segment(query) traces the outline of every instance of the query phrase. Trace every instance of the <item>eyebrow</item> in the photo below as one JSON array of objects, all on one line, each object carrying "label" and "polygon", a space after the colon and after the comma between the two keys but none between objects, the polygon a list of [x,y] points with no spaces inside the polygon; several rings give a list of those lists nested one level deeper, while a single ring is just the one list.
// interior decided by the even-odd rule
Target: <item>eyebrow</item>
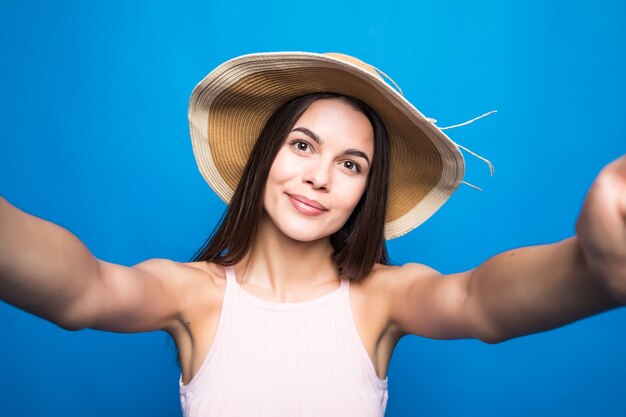
[{"label": "eyebrow", "polygon": [[[323,145],[323,142],[319,136],[310,130],[304,127],[297,127],[292,130],[292,132],[297,131],[301,132],[305,134],[314,140],[319,146]],[[366,160],[369,165],[370,163],[369,158],[363,151],[353,148],[349,148],[342,153],[345,155],[351,155],[360,157]]]}]

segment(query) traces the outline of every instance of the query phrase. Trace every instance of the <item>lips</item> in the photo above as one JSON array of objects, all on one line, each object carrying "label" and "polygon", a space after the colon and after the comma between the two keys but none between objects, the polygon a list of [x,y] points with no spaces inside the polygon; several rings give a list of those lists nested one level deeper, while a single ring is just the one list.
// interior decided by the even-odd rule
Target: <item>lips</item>
[{"label": "lips", "polygon": [[[310,200],[303,196],[299,195],[291,195],[287,194],[290,202],[296,211],[306,216],[319,216],[329,211],[326,208],[318,202],[314,200]],[[300,201],[302,200],[306,200],[306,202]]]},{"label": "lips", "polygon": [[288,194],[290,197],[304,204],[322,211],[328,211],[328,209],[320,203],[315,200],[311,200],[307,198],[304,196],[293,194]]}]

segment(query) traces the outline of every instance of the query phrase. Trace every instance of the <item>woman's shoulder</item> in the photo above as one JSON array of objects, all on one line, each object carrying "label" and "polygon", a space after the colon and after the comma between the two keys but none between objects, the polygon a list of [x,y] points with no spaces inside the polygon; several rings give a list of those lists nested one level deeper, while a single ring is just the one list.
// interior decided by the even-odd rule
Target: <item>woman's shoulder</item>
[{"label": "woman's shoulder", "polygon": [[195,261],[193,262],[179,262],[178,265],[180,269],[185,274],[189,276],[192,281],[196,281],[198,285],[207,286],[213,289],[219,290],[224,288],[226,280],[225,270],[223,266],[209,261]]},{"label": "woman's shoulder", "polygon": [[205,282],[207,279],[216,280],[225,279],[225,274],[222,266],[207,261],[185,262],[180,262],[163,258],[154,258],[141,262],[133,267],[148,270],[159,275],[177,280],[188,281],[200,280]]},{"label": "woman's shoulder", "polygon": [[361,281],[352,281],[351,284],[355,292],[362,294],[371,302],[375,302],[379,303],[385,301],[388,297],[389,281],[393,279],[398,266],[375,263],[370,272]]},{"label": "woman's shoulder", "polygon": [[184,262],[178,263],[183,267],[200,274],[203,275],[209,276],[213,279],[223,280],[226,279],[224,267],[221,265],[213,262],[207,261],[195,261],[191,262]]},{"label": "woman's shoulder", "polygon": [[426,265],[418,263],[413,262],[400,265],[387,265],[375,263],[370,274],[365,281],[366,286],[371,288],[373,292],[391,295],[395,292],[402,291],[404,284],[418,276],[430,274],[438,274],[438,272]]},{"label": "woman's shoulder", "polygon": [[175,279],[179,288],[181,316],[183,317],[183,322],[195,322],[197,318],[205,315],[209,312],[213,311],[221,305],[226,285],[226,281],[225,272],[222,266],[210,262],[202,261],[195,262],[174,262],[169,272]]},{"label": "woman's shoulder", "polygon": [[165,259],[152,259],[141,263],[144,264],[143,268],[150,269],[157,275],[159,275],[166,286],[180,294],[185,303],[193,305],[195,299],[206,301],[210,296],[220,294],[223,290],[225,286],[225,272],[223,267],[214,263],[205,261],[189,262],[181,262]]},{"label": "woman's shoulder", "polygon": [[365,298],[369,301],[368,306],[377,306],[385,316],[385,321],[393,332],[400,337],[408,333],[400,328],[394,317],[394,313],[398,308],[399,303],[402,303],[405,299],[404,295],[410,292],[413,284],[424,277],[439,273],[427,265],[416,263],[407,263],[402,265],[391,265],[375,264],[370,274],[363,284],[363,292],[366,296]]}]

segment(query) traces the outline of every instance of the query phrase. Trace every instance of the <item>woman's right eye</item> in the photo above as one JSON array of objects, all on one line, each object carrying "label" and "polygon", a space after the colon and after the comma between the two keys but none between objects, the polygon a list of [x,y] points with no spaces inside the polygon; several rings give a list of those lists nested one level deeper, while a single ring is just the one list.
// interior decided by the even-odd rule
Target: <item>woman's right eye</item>
[{"label": "woman's right eye", "polygon": [[295,148],[297,152],[306,153],[310,148],[310,144],[304,141],[300,140],[295,140],[290,143],[291,146]]}]

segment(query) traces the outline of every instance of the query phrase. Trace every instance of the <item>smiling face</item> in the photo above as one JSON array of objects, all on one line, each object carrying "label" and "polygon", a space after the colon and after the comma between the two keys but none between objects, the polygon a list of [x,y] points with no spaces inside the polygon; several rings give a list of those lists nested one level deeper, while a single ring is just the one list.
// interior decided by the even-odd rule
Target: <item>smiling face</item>
[{"label": "smiling face", "polygon": [[301,241],[312,241],[329,236],[341,228],[348,219],[365,191],[371,162],[374,156],[374,132],[368,117],[341,99],[330,98],[314,101],[297,121],[280,148],[272,164],[264,190],[263,203],[265,214],[280,231],[293,239]]}]

